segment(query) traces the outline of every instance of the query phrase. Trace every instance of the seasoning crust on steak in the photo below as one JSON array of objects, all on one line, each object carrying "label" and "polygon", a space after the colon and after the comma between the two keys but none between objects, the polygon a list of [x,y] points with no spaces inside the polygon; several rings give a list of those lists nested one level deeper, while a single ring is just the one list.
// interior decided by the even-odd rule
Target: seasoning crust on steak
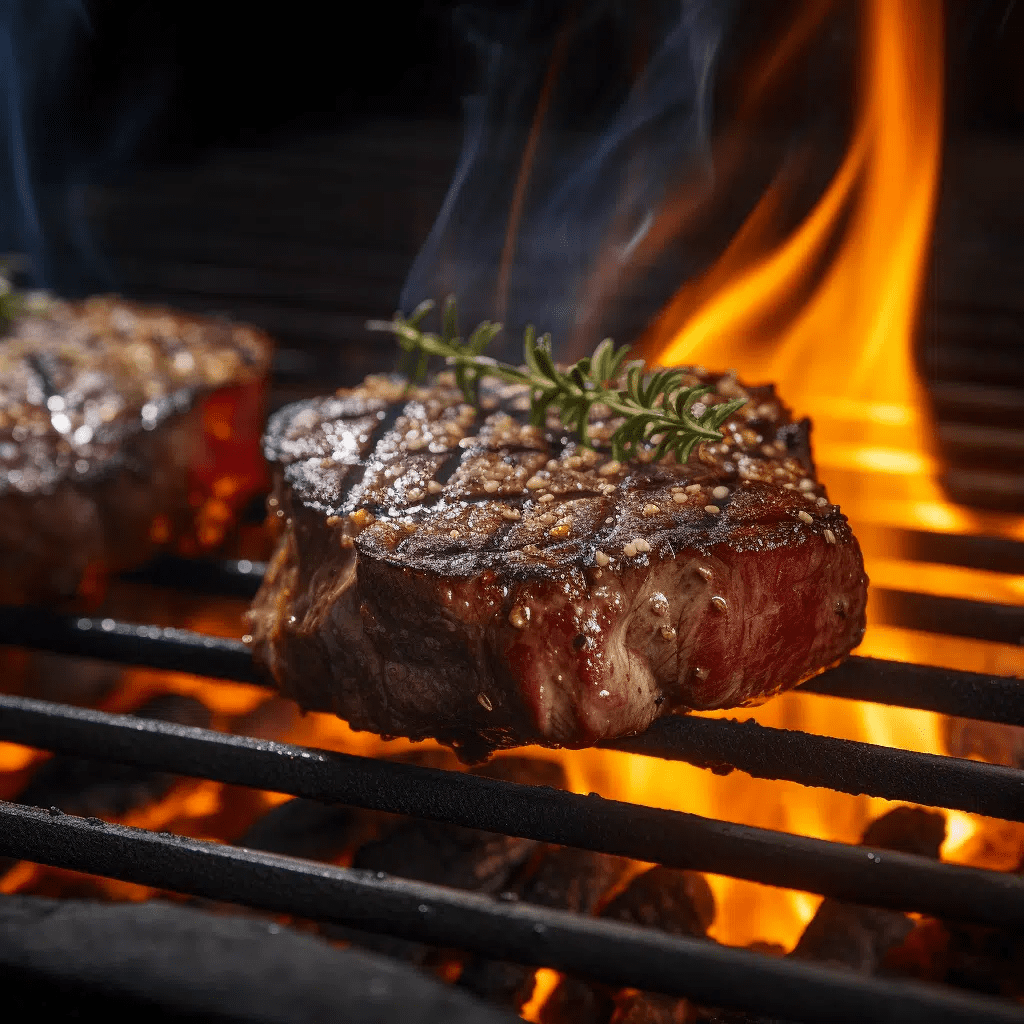
[{"label": "seasoning crust on steak", "polygon": [[722,442],[702,445],[683,466],[670,456],[655,463],[648,452],[622,465],[608,455],[608,440],[618,422],[591,411],[592,451],[581,446],[552,415],[543,429],[524,423],[528,397],[518,386],[486,388],[478,412],[443,375],[437,385],[408,389],[395,378],[369,378],[358,388],[288,406],[272,417],[263,443],[276,481],[269,508],[281,531],[277,550],[250,614],[250,642],[283,691],[308,709],[332,711],[360,730],[445,742],[467,762],[521,744],[579,747],[644,730],[661,714],[756,704],[815,675],[847,655],[863,636],[867,583],[859,547],[844,517],[814,477],[807,420],[795,423],[770,386],[745,389],[732,375],[715,375],[690,368],[682,384],[713,387],[701,402],[749,399],[723,426]]},{"label": "seasoning crust on steak", "polygon": [[97,596],[104,576],[143,562],[158,546],[175,541],[188,553],[220,541],[238,503],[261,489],[259,433],[262,422],[264,379],[272,352],[269,338],[255,329],[105,297],[76,302],[47,300],[17,316],[0,342],[0,603],[53,603],[76,595]]}]

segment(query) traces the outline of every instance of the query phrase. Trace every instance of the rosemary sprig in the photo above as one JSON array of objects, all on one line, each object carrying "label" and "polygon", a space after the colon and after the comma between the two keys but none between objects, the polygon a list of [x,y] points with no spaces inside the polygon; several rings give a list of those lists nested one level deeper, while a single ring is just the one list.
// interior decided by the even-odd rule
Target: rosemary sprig
[{"label": "rosemary sprig", "polygon": [[424,301],[408,318],[398,314],[390,321],[369,323],[369,328],[391,332],[408,356],[407,372],[412,380],[424,380],[430,356],[443,358],[453,368],[456,382],[469,404],[479,405],[479,383],[485,376],[528,387],[531,398],[531,422],[542,427],[549,409],[556,409],[565,427],[577,434],[583,446],[591,447],[588,432],[590,412],[599,403],[624,420],[610,437],[613,458],[624,461],[634,457],[640,448],[655,443],[654,460],[672,453],[680,463],[687,461],[696,444],[721,438],[720,425],[745,402],[741,399],[710,405],[695,415],[692,406],[713,389],[707,386],[683,387],[683,369],[663,369],[646,374],[642,360],[626,361],[630,346],[616,347],[610,338],[603,340],[594,353],[566,369],[559,369],[552,360],[550,335],[537,336],[531,324],[524,332],[524,368],[511,367],[483,354],[503,326],[484,321],[465,340],[459,335],[455,300],[450,298],[444,306],[441,335],[421,330],[420,324],[434,303]]}]

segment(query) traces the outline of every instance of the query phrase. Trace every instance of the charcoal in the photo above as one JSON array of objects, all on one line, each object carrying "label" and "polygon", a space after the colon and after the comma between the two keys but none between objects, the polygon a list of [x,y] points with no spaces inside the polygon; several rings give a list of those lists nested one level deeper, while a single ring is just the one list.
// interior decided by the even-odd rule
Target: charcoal
[{"label": "charcoal", "polygon": [[[481,888],[473,882],[487,880],[482,874],[468,880],[464,875],[498,868],[497,862],[481,859],[480,850],[508,838],[419,820],[410,821],[401,816],[338,805],[327,805],[313,800],[293,798],[270,810],[236,841],[238,846],[324,861],[337,861],[350,852],[359,851],[355,865],[425,880],[429,878],[446,878],[445,884],[470,889]],[[534,759],[506,758],[517,763],[504,769],[499,761],[479,769],[495,778],[514,773],[515,780],[542,778],[549,784],[564,780],[564,774],[534,768]],[[424,750],[402,755],[393,760],[427,767],[452,769],[458,765],[455,757],[445,750]],[[401,857],[402,844],[410,835],[419,856],[413,855],[408,866]],[[412,874],[418,860],[423,877]]]},{"label": "charcoal", "polygon": [[[436,822],[414,819],[402,823],[382,837],[361,847],[353,860],[354,867],[377,871],[486,894],[496,894],[506,887],[513,874],[539,847],[535,841]],[[505,757],[475,768],[472,774],[535,785],[565,786],[564,770],[552,762],[523,757]],[[426,752],[447,764],[455,759],[446,751]],[[414,761],[423,763],[423,756],[417,756]]]},{"label": "charcoal", "polygon": [[943,922],[928,917],[918,922],[902,943],[889,951],[883,968],[886,974],[915,978],[922,981],[941,982],[949,966],[949,947],[951,939],[949,930]]},{"label": "charcoal", "polygon": [[593,985],[576,978],[563,976],[541,1008],[539,1016],[540,1024],[607,1024],[615,1010],[615,1004],[611,992],[603,987]]},{"label": "charcoal", "polygon": [[243,1024],[384,1024],[400,1019],[406,1024],[514,1024],[517,1018],[404,966],[354,949],[340,950],[319,939],[267,921],[213,915],[153,900],[142,904],[106,904],[25,896],[0,896],[0,974],[4,981],[3,1018],[12,1020],[101,1019],[107,1024],[136,1024],[141,1019],[158,1024]]},{"label": "charcoal", "polygon": [[[353,860],[354,867],[495,896],[507,887],[513,875],[539,848],[533,840],[490,833],[443,823],[414,819],[402,821],[379,837],[360,846]],[[355,941],[370,949],[426,967],[435,967],[447,961],[451,955],[422,944],[396,938],[368,935],[335,925],[322,925],[319,930],[327,937]],[[564,787],[566,781],[563,769],[552,761],[519,756],[499,758],[473,769],[473,773],[507,781]],[[451,768],[457,763],[451,753],[441,750],[416,752],[401,759],[433,767]]]},{"label": "charcoal", "polygon": [[943,814],[918,807],[902,806],[893,809],[869,824],[862,835],[862,845],[892,850],[939,860],[941,846],[946,837],[946,820]]},{"label": "charcoal", "polygon": [[946,924],[949,930],[948,965],[942,980],[948,984],[978,992],[1020,1000],[1024,999],[1024,933],[960,924]]},{"label": "charcoal", "polygon": [[514,1009],[518,1012],[532,997],[535,985],[535,970],[507,961],[490,960],[473,956],[466,963],[458,980],[458,986],[475,994],[494,1004]]},{"label": "charcoal", "polygon": [[[509,895],[526,902],[554,908],[566,909],[583,914],[593,914],[604,898],[620,881],[628,869],[628,862],[608,855],[568,848],[547,848],[528,865],[509,891]],[[496,1003],[519,1010],[531,997],[534,985],[534,970],[520,965],[473,956],[466,963],[458,982],[461,986]]]},{"label": "charcoal", "polygon": [[[843,966],[865,974],[878,974],[890,952],[901,944],[916,927],[912,919],[899,912],[857,905],[825,898],[790,955],[795,958]],[[945,818],[942,814],[913,807],[897,807],[868,825],[861,840],[865,845],[938,859],[941,844],[945,837]]]},{"label": "charcoal", "polygon": [[694,872],[655,867],[639,875],[602,910],[601,917],[662,930],[671,934],[704,937],[713,921],[715,913],[714,897],[703,876]]},{"label": "charcoal", "polygon": [[237,841],[237,845],[257,850],[324,861],[332,861],[351,849],[363,831],[365,812],[344,806],[328,805],[302,798],[294,798],[279,805],[264,815]]},{"label": "charcoal", "polygon": [[[900,946],[891,951],[885,963],[889,973],[913,977],[920,980],[943,983],[976,992],[1024,1001],[1024,929],[999,929],[951,921],[921,920]],[[1016,874],[1024,874],[1024,859],[1016,868]]]},{"label": "charcoal", "polygon": [[628,861],[604,854],[570,848],[552,848],[545,851],[538,864],[532,867],[515,891],[521,900],[543,906],[567,909],[584,914],[593,914],[604,898],[621,880],[628,869]]},{"label": "charcoal", "polygon": [[32,652],[27,662],[24,688],[27,695],[38,699],[87,706],[95,705],[115,689],[122,677],[122,668],[109,662],[44,652]]},{"label": "charcoal", "polygon": [[611,1018],[611,1024],[689,1024],[693,1019],[694,1012],[692,1004],[687,1000],[665,995],[628,991],[624,991],[616,998],[614,1012]]},{"label": "charcoal", "polygon": [[[663,930],[671,934],[704,937],[715,916],[714,895],[700,873],[655,867],[635,877],[624,890],[612,899],[601,912],[600,917],[631,924]],[[674,1020],[673,1014],[684,1020],[688,1011],[688,1001],[634,992],[625,1003],[626,995],[569,977],[563,977],[542,1010],[542,1024],[569,1024],[574,1019],[570,1009],[575,1005],[586,1007],[585,1024],[604,1024],[614,1016],[615,1021]],[[642,1016],[646,998],[651,1000],[649,1018]]]},{"label": "charcoal", "polygon": [[483,832],[442,823],[415,820],[406,823],[385,837],[365,845],[356,854],[352,866],[482,893],[497,894],[505,887],[512,872],[534,852],[537,844],[531,840]]},{"label": "charcoal", "polygon": [[891,950],[886,960],[886,973],[928,982],[945,984],[980,993],[1024,1001],[1024,935],[1004,930],[926,919],[919,922],[901,945]]},{"label": "charcoal", "polygon": [[[135,766],[58,754],[43,763],[17,797],[17,801],[25,805],[45,807],[55,806],[70,814],[111,818],[121,817],[130,811],[162,798],[176,782],[178,776]],[[165,694],[153,698],[134,712],[137,716],[191,726],[208,727],[211,713],[198,699],[174,694]]]},{"label": "charcoal", "polygon": [[791,955],[795,958],[848,967],[865,974],[877,974],[889,951],[900,944],[914,928],[914,921],[899,912],[842,903],[834,900],[825,899],[808,925]]}]

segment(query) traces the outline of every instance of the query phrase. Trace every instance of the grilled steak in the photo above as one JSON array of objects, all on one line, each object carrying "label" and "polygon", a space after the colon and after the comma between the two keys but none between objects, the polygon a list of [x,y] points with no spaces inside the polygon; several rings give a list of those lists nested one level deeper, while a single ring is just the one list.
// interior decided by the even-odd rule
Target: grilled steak
[{"label": "grilled steak", "polygon": [[307,708],[333,711],[357,728],[449,743],[465,761],[483,758],[494,749],[532,743],[578,747],[643,730],[660,714],[755,704],[806,679],[846,656],[864,633],[866,580],[859,548],[844,517],[814,477],[807,420],[795,423],[769,387],[743,388],[734,378],[693,370],[685,380],[714,386],[705,402],[747,396],[748,402],[725,423],[722,443],[703,445],[686,465],[642,458],[622,466],[600,450],[617,424],[593,414],[592,435],[598,450],[585,450],[550,417],[546,429],[523,424],[526,396],[514,386],[486,391],[478,413],[446,382],[405,393],[400,381],[372,377],[355,389],[289,406],[272,417],[263,443],[276,480],[270,508],[282,531],[278,548],[250,616],[251,642],[282,690]]},{"label": "grilled steak", "polygon": [[263,482],[258,437],[262,416],[263,378],[269,365],[270,340],[255,330],[109,298],[77,302],[52,301],[17,317],[0,343],[0,603],[53,602],[74,595],[97,596],[104,575],[144,561],[157,546],[173,542],[188,553],[219,542],[239,503],[259,490]]}]

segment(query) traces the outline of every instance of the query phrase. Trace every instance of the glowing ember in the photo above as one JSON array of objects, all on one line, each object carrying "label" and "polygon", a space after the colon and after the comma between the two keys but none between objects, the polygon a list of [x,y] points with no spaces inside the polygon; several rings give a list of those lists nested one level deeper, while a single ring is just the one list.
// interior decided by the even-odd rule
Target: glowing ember
[{"label": "glowing ember", "polygon": [[[947,502],[936,482],[938,464],[922,389],[914,369],[913,338],[937,188],[942,120],[942,6],[927,0],[868,0],[864,6],[863,69],[858,117],[848,152],[821,201],[788,240],[773,251],[757,236],[778,197],[769,192],[715,268],[682,288],[645,340],[646,355],[665,364],[700,363],[717,368],[735,366],[746,380],[773,380],[787,403],[815,420],[815,453],[832,497],[842,505],[863,542],[869,574],[877,585],[1012,604],[1024,602],[1024,580],[1003,574],[913,562],[900,550],[896,528],[1001,534],[1024,540],[1024,519],[972,512]],[[849,843],[858,842],[866,824],[893,805],[883,800],[751,778],[738,772],[723,777],[689,765],[604,750],[560,751],[536,749],[530,755],[562,762],[572,791]],[[298,715],[295,706],[260,689],[184,675],[130,670],[104,710],[135,709],[156,691],[201,696],[217,728],[372,756],[395,757],[434,747],[355,732],[333,715]],[[790,692],[747,714],[761,724],[931,753],[946,752],[946,723],[936,714]],[[127,824],[228,840],[284,797],[194,780],[178,783],[166,797],[124,817]],[[769,941],[792,949],[821,898],[711,875],[717,910],[711,937],[735,945]],[[871,622],[860,654],[1008,675],[1024,672],[1021,647],[932,635]],[[948,811],[945,859],[1003,870],[1016,866],[1024,844],[1024,827]],[[177,615],[132,602],[124,618],[172,624],[219,635],[238,635],[241,607]],[[54,891],[73,875],[22,863],[3,877],[0,891]],[[214,533],[226,522],[222,509],[253,481],[256,469],[239,465],[236,477],[211,485],[207,524]],[[41,755],[11,744],[0,744],[0,773],[25,774]],[[542,969],[524,1017],[535,1021],[560,976]],[[113,898],[144,899],[151,891],[115,882],[92,880]],[[233,433],[213,416],[210,435],[227,444]]]},{"label": "glowing ember", "polygon": [[541,968],[536,973],[534,990],[531,998],[528,1003],[523,1006],[519,1015],[525,1020],[533,1022],[540,1021],[539,1013],[551,994],[557,986],[561,977],[558,972],[545,968]]}]

